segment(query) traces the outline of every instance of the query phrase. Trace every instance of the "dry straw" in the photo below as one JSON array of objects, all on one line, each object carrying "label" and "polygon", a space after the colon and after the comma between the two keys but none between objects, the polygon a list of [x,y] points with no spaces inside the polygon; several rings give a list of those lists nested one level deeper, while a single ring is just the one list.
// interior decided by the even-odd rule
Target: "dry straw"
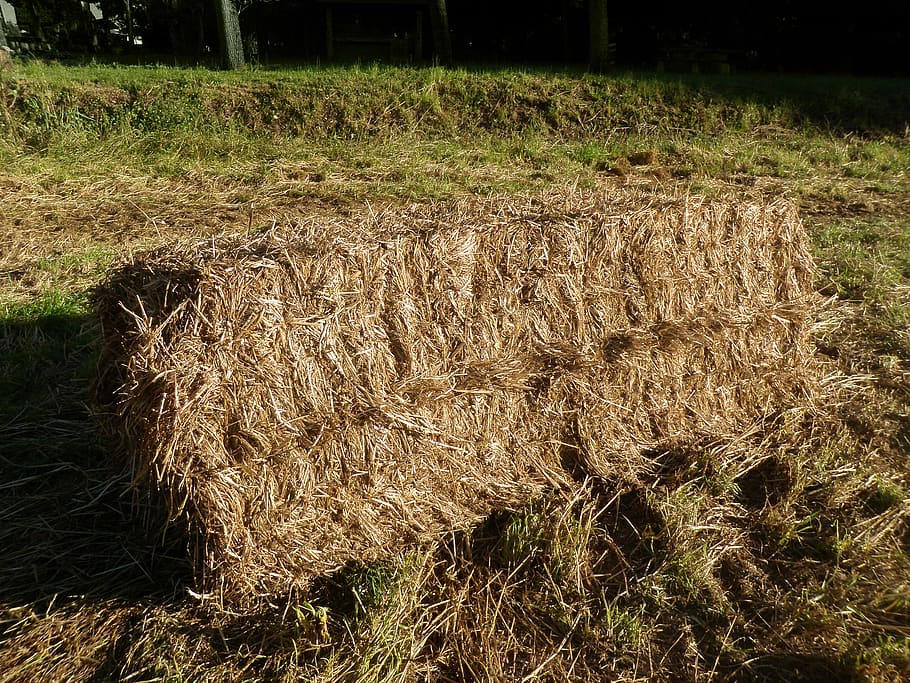
[{"label": "dry straw", "polygon": [[516,507],[547,488],[567,484],[573,467],[598,476],[633,479],[649,466],[653,451],[733,437],[812,392],[814,374],[806,321],[813,269],[801,224],[791,204],[779,201],[660,196],[629,191],[565,191],[521,199],[465,199],[452,203],[399,207],[295,224],[252,237],[226,237],[143,253],[118,269],[96,295],[105,338],[101,400],[133,458],[136,483],[164,500],[172,518],[185,518],[196,542],[202,586],[231,604],[304,586],[316,575],[475,523],[494,509]]}]

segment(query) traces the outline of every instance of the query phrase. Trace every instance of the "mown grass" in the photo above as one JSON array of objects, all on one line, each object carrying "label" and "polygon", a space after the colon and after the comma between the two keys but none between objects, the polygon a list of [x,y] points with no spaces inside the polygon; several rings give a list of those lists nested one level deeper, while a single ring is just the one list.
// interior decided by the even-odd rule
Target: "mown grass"
[{"label": "mown grass", "polygon": [[[162,68],[69,67],[28,63],[2,73],[0,303],[0,681],[505,680],[906,680],[910,675],[910,181],[907,81],[777,77],[689,77],[383,69],[213,72]],[[407,548],[389,562],[348,568],[291,601],[250,614],[222,613],[191,595],[190,563],[179,527],[164,539],[145,536],[142,505],[135,508],[115,439],[97,432],[89,411],[98,337],[85,297],[112,262],[132,249],[161,244],[174,237],[248,227],[305,213],[342,211],[352,202],[410,201],[464,194],[526,192],[556,184],[681,185],[693,191],[786,194],[798,202],[814,242],[820,292],[831,298],[815,335],[820,354],[841,372],[828,402],[811,413],[786,415],[767,433],[749,438],[736,453],[697,450],[656,454],[653,476],[637,488],[590,480],[422,548]]]},{"label": "mown grass", "polygon": [[[249,71],[231,75],[194,69],[64,67],[30,63],[3,76],[4,136],[11,162],[57,161],[62,168],[80,167],[80,157],[117,164],[126,161],[168,173],[170,162],[219,164],[291,156],[316,142],[319,150],[329,141],[356,148],[368,141],[448,142],[456,148],[475,149],[490,139],[517,138],[550,148],[555,143],[602,142],[605,155],[619,153],[624,145],[655,139],[670,153],[691,139],[700,150],[707,139],[715,139],[729,157],[734,136],[751,133],[758,156],[774,167],[773,149],[787,150],[792,129],[821,138],[871,133],[884,139],[818,148],[824,162],[847,166],[855,177],[864,177],[867,168],[904,162],[887,139],[906,135],[910,90],[906,82],[782,77],[746,78],[562,75],[530,72],[483,72],[370,68],[349,70]],[[805,148],[800,143],[783,161],[784,168]],[[731,162],[748,163],[742,154]]]}]

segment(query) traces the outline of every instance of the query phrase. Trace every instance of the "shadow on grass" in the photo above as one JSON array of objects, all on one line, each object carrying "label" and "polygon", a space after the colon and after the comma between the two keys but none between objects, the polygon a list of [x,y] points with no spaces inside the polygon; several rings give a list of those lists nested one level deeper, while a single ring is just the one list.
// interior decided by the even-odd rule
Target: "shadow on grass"
[{"label": "shadow on grass", "polygon": [[756,657],[739,675],[738,680],[771,682],[800,681],[807,683],[829,683],[858,680],[856,668],[834,654],[818,653],[793,654],[789,653],[771,653]]},{"label": "shadow on grass", "polygon": [[668,92],[677,94],[681,108],[688,98],[691,107],[701,102],[723,103],[723,112],[734,121],[751,105],[772,113],[782,125],[793,127],[814,127],[839,135],[853,134],[906,136],[909,123],[907,113],[910,102],[910,78],[879,78],[754,74],[741,76],[669,75],[659,77]]},{"label": "shadow on grass", "polygon": [[42,606],[78,595],[83,599],[148,598],[165,599],[176,594],[190,572],[181,538],[148,538],[129,492],[127,475],[99,434],[88,407],[90,386],[96,371],[96,336],[90,320],[82,313],[52,311],[43,313],[7,311],[0,325],[0,546],[0,611],[26,605]]}]

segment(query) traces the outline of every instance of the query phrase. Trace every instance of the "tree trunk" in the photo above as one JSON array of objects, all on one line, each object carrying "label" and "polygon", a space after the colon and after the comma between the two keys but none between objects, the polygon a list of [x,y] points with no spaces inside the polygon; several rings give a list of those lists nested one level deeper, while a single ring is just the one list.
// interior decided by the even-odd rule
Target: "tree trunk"
[{"label": "tree trunk", "polygon": [[446,0],[432,0],[430,3],[430,16],[433,35],[435,55],[439,63],[446,66],[450,65],[452,61],[452,50],[451,37],[449,31]]},{"label": "tree trunk", "polygon": [[[8,49],[8,45],[5,34],[4,23],[2,16],[0,13],[0,51],[7,52],[9,48]],[[0,60],[6,59],[6,55],[0,56]]]},{"label": "tree trunk", "polygon": [[134,37],[134,29],[132,15],[131,0],[125,0],[125,13],[127,24],[127,33],[129,48],[133,49],[135,44]]},{"label": "tree trunk", "polygon": [[589,65],[592,71],[602,72],[608,68],[610,59],[609,50],[607,0],[589,0],[590,45],[589,50]]},{"label": "tree trunk", "polygon": [[232,0],[215,0],[216,17],[218,25],[220,42],[222,67],[226,69],[236,69],[244,66],[244,60],[238,13]]}]

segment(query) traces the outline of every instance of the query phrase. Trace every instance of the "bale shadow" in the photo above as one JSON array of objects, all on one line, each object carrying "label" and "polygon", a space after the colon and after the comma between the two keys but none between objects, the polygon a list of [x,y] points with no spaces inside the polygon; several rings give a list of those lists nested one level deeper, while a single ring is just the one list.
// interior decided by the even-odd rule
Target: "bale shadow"
[{"label": "bale shadow", "polygon": [[115,450],[99,431],[88,408],[91,383],[97,371],[97,331],[87,315],[50,314],[0,320],[0,545],[0,612],[22,606],[60,605],[67,597],[107,599],[174,596],[188,580],[190,568],[180,529],[171,530],[164,538],[151,538],[137,510],[125,467],[113,456]]},{"label": "bale shadow", "polygon": [[797,681],[825,683],[834,683],[840,681],[854,681],[859,679],[856,667],[833,654],[821,653],[796,653],[780,652],[763,654],[751,661],[747,667],[740,668],[730,680],[771,682],[776,681]]}]

